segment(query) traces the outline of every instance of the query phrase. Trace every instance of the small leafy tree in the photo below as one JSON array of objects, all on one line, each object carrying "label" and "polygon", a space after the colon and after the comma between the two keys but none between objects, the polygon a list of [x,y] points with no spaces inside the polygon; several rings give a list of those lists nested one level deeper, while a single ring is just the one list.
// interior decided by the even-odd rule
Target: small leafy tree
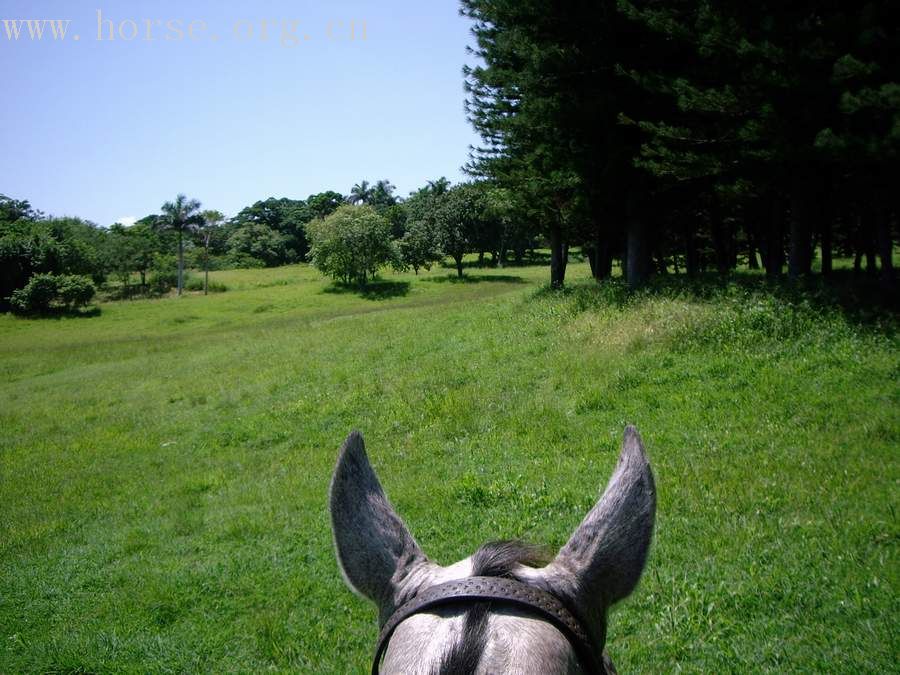
[{"label": "small leafy tree", "polygon": [[404,263],[413,268],[416,275],[421,267],[429,271],[433,263],[440,261],[443,257],[439,235],[427,220],[417,220],[407,224],[407,230],[399,242],[400,252]]},{"label": "small leafy tree", "polygon": [[371,207],[344,205],[323,220],[316,219],[307,224],[307,236],[311,244],[309,258],[313,265],[323,273],[338,281],[363,285],[370,279],[374,278],[381,267],[388,265],[401,270],[403,265],[396,243],[392,240],[390,223]]},{"label": "small leafy tree", "polygon": [[443,252],[453,258],[459,278],[463,276],[462,259],[472,246],[474,226],[477,222],[480,210],[477,191],[469,184],[461,184],[454,187],[445,192],[435,195],[432,201],[435,221],[440,238]]}]

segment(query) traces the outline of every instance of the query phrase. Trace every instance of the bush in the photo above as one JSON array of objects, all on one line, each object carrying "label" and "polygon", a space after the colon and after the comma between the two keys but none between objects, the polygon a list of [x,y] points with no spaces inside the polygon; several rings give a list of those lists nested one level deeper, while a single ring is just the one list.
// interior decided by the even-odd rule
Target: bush
[{"label": "bush", "polygon": [[[189,291],[203,291],[204,285],[204,281],[202,277],[194,277],[185,283],[185,289]],[[208,284],[208,293],[215,293],[227,291],[227,287],[225,284],[211,280]]]},{"label": "bush", "polygon": [[230,266],[237,268],[247,268],[251,269],[264,268],[266,265],[264,261],[247,254],[241,253],[230,253],[227,260]]},{"label": "bush", "polygon": [[96,293],[96,289],[92,281],[85,276],[71,275],[58,276],[58,297],[60,302],[65,306],[69,308],[74,308],[83,306],[89,303]]},{"label": "bush", "polygon": [[[173,288],[177,287],[178,277],[177,260],[175,256],[157,254],[154,258],[148,283],[151,293],[164,294],[169,292]],[[186,287],[191,277],[186,269],[183,275],[183,282]]]},{"label": "bush", "polygon": [[10,298],[10,304],[14,312],[21,313],[39,313],[46,312],[52,309],[73,309],[88,304],[95,294],[96,290],[94,285],[89,277],[77,275],[56,275],[49,272],[32,276],[25,288],[15,290]]}]

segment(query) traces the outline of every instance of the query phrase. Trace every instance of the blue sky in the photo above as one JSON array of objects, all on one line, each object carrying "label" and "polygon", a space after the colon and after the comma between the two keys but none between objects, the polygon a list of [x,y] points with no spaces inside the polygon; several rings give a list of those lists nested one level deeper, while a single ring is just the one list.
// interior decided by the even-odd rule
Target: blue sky
[{"label": "blue sky", "polygon": [[300,198],[330,188],[344,193],[359,180],[391,179],[401,196],[442,174],[456,182],[476,136],[464,117],[461,67],[468,61],[469,27],[455,0],[309,1],[84,2],[0,1],[0,19],[69,19],[65,39],[53,39],[48,25],[42,40],[31,39],[25,25],[18,40],[11,40],[0,20],[0,64],[4,93],[0,114],[0,193],[25,200],[49,214],[81,216],[102,225],[155,212],[180,191],[230,215],[253,202],[270,196]]}]

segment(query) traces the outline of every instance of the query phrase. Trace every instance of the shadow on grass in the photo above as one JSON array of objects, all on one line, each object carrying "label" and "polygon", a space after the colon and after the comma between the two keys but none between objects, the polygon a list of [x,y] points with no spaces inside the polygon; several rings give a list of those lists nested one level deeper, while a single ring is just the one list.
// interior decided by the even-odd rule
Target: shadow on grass
[{"label": "shadow on grass", "polygon": [[562,289],[551,289],[548,284],[535,292],[535,297],[556,295],[571,296],[577,300],[577,306],[583,309],[595,304],[611,305],[620,308],[642,298],[681,298],[693,301],[710,301],[737,294],[745,295],[749,301],[754,296],[768,296],[789,305],[806,307],[816,312],[839,312],[852,324],[873,329],[891,337],[896,333],[900,296],[896,290],[886,289],[877,278],[855,274],[850,270],[836,270],[827,279],[818,275],[798,280],[787,279],[770,280],[760,273],[740,272],[724,277],[712,272],[699,275],[693,278],[674,274],[655,276],[642,289],[631,291],[621,278],[595,283],[570,285]]},{"label": "shadow on grass", "polygon": [[406,281],[376,280],[361,286],[352,284],[333,283],[321,292],[333,294],[355,294],[362,298],[369,300],[383,300],[407,295],[411,284]]},{"label": "shadow on grass", "polygon": [[84,309],[72,309],[54,308],[40,312],[36,312],[21,314],[14,313],[13,315],[24,319],[46,319],[59,320],[65,318],[93,318],[101,315],[101,308],[98,306],[94,306]]},{"label": "shadow on grass", "polygon": [[422,279],[423,282],[434,283],[470,284],[486,282],[518,283],[525,283],[525,281],[521,276],[507,275],[479,274],[465,274],[461,277],[454,273],[449,275],[431,277]]},{"label": "shadow on grass", "polygon": [[[515,261],[514,257],[510,254],[503,266],[503,269],[539,266],[548,266],[550,263],[550,252],[536,251],[532,254],[527,252],[520,261]],[[497,261],[487,256],[480,266],[477,259],[467,259],[463,261],[462,266],[465,269],[498,269]],[[438,266],[444,269],[455,270],[456,266],[454,261],[448,258],[440,262]],[[585,259],[578,251],[570,250],[569,259],[570,262],[581,262]]]}]

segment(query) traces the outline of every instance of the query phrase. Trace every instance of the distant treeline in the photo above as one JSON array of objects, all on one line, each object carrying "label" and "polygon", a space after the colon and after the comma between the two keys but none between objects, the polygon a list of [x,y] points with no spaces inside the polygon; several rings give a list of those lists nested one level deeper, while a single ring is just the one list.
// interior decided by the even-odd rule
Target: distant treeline
[{"label": "distant treeline", "polygon": [[507,190],[517,211],[544,234],[552,247],[552,284],[563,284],[567,245],[586,245],[596,278],[610,276],[613,258],[620,258],[630,284],[639,285],[651,274],[674,269],[693,274],[709,267],[725,274],[740,264],[763,268],[770,277],[809,275],[817,254],[822,275],[830,274],[834,254],[854,257],[856,267],[875,273],[879,256],[884,283],[893,283],[892,252],[897,233],[898,152],[900,141],[900,3],[883,1],[767,2],[716,0],[709,2],[614,0],[552,4],[539,0],[462,0],[462,13],[472,20],[479,65],[465,69],[468,114],[484,143],[472,153],[468,171]]},{"label": "distant treeline", "polygon": [[[207,270],[240,267],[270,267],[310,260],[322,262],[323,247],[314,259],[308,234],[315,232],[336,234],[343,228],[354,228],[355,216],[336,229],[311,228],[311,223],[323,221],[342,205],[365,206],[378,217],[373,222],[383,251],[382,262],[396,269],[412,268],[416,272],[450,256],[461,275],[464,254],[477,252],[479,264],[501,265],[509,260],[520,262],[538,243],[538,229],[517,222],[506,192],[486,180],[452,186],[446,178],[438,178],[402,199],[394,194],[395,188],[388,180],[356,183],[346,196],[333,190],[311,195],[307,199],[273,198],[257,201],[228,219],[217,210],[201,210],[201,203],[182,195],[131,225],[116,223],[104,228],[78,217],[48,217],[26,201],[0,195],[0,310],[11,309],[10,297],[38,276],[34,291],[39,304],[30,309],[43,310],[56,301],[46,293],[47,285],[76,283],[67,277],[84,277],[113,297],[160,294],[184,286],[183,268]],[[206,284],[193,279],[195,289]],[[335,278],[349,278],[345,272]]]}]

